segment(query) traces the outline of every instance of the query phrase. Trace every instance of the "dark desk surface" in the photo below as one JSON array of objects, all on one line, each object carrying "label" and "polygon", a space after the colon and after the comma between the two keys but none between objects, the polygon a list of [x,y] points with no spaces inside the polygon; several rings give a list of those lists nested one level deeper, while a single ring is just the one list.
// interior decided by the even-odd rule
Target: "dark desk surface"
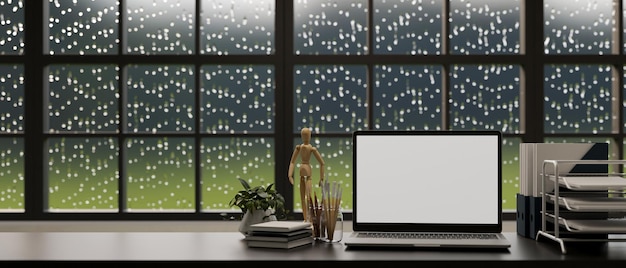
[{"label": "dark desk surface", "polygon": [[425,264],[462,264],[466,267],[468,262],[479,261],[504,267],[523,266],[528,268],[528,262],[558,266],[576,267],[578,265],[605,265],[601,267],[621,262],[622,266],[626,263],[626,242],[611,242],[601,245],[570,248],[567,254],[562,254],[558,245],[552,241],[537,241],[519,236],[515,233],[504,233],[513,245],[510,249],[502,251],[398,249],[349,249],[341,243],[332,244],[317,242],[312,245],[289,250],[256,248],[248,248],[243,240],[243,235],[236,232],[0,232],[0,261],[111,261],[115,262],[136,261],[149,262],[176,261],[199,262],[225,262],[274,261],[279,260],[285,262],[272,262],[274,267],[277,263],[288,264],[292,261],[340,262],[346,265],[345,261],[353,261],[366,263],[396,261],[400,263],[412,263],[412,267],[417,267],[414,262]]}]

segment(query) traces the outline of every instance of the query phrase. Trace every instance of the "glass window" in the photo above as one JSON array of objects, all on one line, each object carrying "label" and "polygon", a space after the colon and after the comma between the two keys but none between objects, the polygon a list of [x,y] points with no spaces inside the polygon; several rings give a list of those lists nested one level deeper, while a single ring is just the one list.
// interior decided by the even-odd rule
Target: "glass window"
[{"label": "glass window", "polygon": [[193,66],[187,65],[133,65],[128,67],[127,93],[128,92],[126,107],[127,116],[127,131],[137,133],[178,132],[192,132],[195,128],[194,114],[195,84]]},{"label": "glass window", "polygon": [[366,80],[367,74],[365,65],[299,65],[294,67],[294,97],[293,101],[294,113],[294,127],[293,132],[299,134],[302,127],[310,127],[314,133],[344,132],[349,133],[358,129],[367,128],[366,113],[366,93],[367,85]]},{"label": "glass window", "polygon": [[119,9],[117,0],[83,0],[79,1],[73,0],[50,0],[48,6],[49,13],[48,18],[47,37],[48,52],[50,55],[61,54],[72,54],[76,55],[95,54],[118,54],[119,34],[117,25],[119,18]]},{"label": "glass window", "polygon": [[520,0],[514,0],[498,1],[486,0],[450,0],[450,53],[453,54],[518,54],[520,51]]},{"label": "glass window", "polygon": [[444,94],[443,89],[443,73],[442,66],[424,65],[374,65],[374,85],[372,94],[373,104],[373,128],[391,130],[443,130],[443,106],[442,102]]},{"label": "glass window", "polygon": [[522,139],[518,137],[506,137],[502,139],[502,205],[503,211],[515,211],[517,205],[516,202],[516,196],[520,191],[520,160],[519,147]]},{"label": "glass window", "polygon": [[125,1],[126,7],[125,13],[127,17],[123,18],[125,22],[125,34],[127,38],[124,51],[129,54],[151,55],[160,54],[166,54],[189,55],[194,54],[196,50],[195,45],[195,0],[175,0],[151,1],[132,0]]},{"label": "glass window", "polygon": [[25,90],[24,79],[25,77],[23,65],[0,64],[0,133],[4,134],[0,139],[2,146],[0,150],[0,212],[22,212],[25,207],[25,193],[24,189],[25,185],[24,147],[25,115]]},{"label": "glass window", "polygon": [[597,55],[612,54],[613,34],[613,29],[616,25],[613,13],[615,12],[615,1],[611,0],[596,0],[592,1],[584,0],[561,1],[557,0],[544,0],[544,54],[593,54]]},{"label": "glass window", "polygon": [[295,0],[293,13],[294,19],[294,27],[293,31],[294,39],[294,54],[299,55],[362,55],[368,53],[367,36],[368,0],[344,0],[340,1],[330,0]]},{"label": "glass window", "polygon": [[238,178],[246,180],[251,186],[266,185],[279,180],[275,174],[275,153],[276,145],[274,139],[262,137],[248,137],[226,138],[211,137],[202,139],[202,202],[202,210],[207,211],[213,211],[234,210],[239,208],[229,206],[230,201],[241,188]]},{"label": "glass window", "polygon": [[373,2],[374,37],[373,42],[374,54],[436,55],[441,53],[442,29],[442,19],[443,1],[407,1],[377,0]]},{"label": "glass window", "polygon": [[119,150],[117,142],[114,138],[102,138],[98,137],[86,138],[61,137],[48,139],[48,167],[47,212],[116,212],[119,206],[118,201],[119,192],[118,187],[119,172],[118,167],[118,158]]},{"label": "glass window", "polygon": [[24,129],[25,102],[24,70],[23,65],[18,65],[0,64],[0,133],[23,133]]},{"label": "glass window", "polygon": [[201,38],[202,54],[223,55],[243,55],[250,54],[259,55],[263,54],[268,55],[275,53],[275,0],[202,0]]},{"label": "glass window", "polygon": [[24,194],[25,181],[24,164],[24,138],[8,138],[2,137],[0,140],[2,147],[0,151],[0,212],[24,212],[25,207]]},{"label": "glass window", "polygon": [[195,163],[194,159],[195,151],[194,141],[190,138],[168,137],[142,137],[142,138],[129,138],[125,146],[127,172],[126,176],[127,182],[127,212],[163,211],[195,212]]},{"label": "glass window", "polygon": [[519,86],[520,76],[520,67],[515,65],[454,65],[450,77],[451,88],[450,93],[450,129],[485,129],[498,130],[504,133],[520,133],[520,90]]},{"label": "glass window", "polygon": [[265,65],[204,65],[201,70],[202,78],[202,98],[201,115],[202,131],[209,133],[235,133],[266,132],[274,130],[275,114],[275,72],[273,66]]},{"label": "glass window", "polygon": [[118,67],[113,65],[60,65],[54,64],[49,67],[48,78],[48,125],[47,130],[52,133],[57,132],[77,132],[88,133],[117,132],[119,127],[119,110]]},{"label": "glass window", "polygon": [[570,64],[556,65],[545,65],[544,71],[545,75],[544,88],[544,129],[546,133],[586,133],[590,134],[605,133],[610,133],[612,129],[612,100],[613,68],[609,65],[584,65]]},{"label": "glass window", "polygon": [[24,51],[25,27],[24,0],[0,0],[0,32],[5,33],[0,36],[0,55],[23,55]]}]

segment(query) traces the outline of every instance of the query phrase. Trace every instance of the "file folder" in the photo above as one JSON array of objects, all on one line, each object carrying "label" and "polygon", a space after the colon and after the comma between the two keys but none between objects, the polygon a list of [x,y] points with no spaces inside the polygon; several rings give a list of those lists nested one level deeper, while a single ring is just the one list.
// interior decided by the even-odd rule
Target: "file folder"
[{"label": "file folder", "polygon": [[529,197],[518,193],[516,197],[517,205],[516,226],[518,235],[525,237],[529,237],[529,222],[527,219],[529,211]]}]

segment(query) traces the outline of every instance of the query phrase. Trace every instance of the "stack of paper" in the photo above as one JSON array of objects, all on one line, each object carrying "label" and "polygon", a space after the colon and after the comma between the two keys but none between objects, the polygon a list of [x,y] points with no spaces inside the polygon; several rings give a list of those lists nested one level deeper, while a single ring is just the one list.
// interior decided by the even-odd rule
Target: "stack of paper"
[{"label": "stack of paper", "polygon": [[249,247],[279,248],[288,249],[312,244],[314,240],[313,239],[311,225],[309,222],[295,221],[269,221],[251,225],[249,229],[249,233],[244,239]]}]

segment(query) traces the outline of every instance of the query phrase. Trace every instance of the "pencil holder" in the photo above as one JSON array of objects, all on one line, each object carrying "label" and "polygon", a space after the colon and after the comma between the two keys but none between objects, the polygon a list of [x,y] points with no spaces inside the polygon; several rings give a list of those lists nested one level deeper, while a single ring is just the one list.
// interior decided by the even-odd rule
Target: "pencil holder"
[{"label": "pencil holder", "polygon": [[311,223],[312,231],[312,235],[315,240],[325,240],[326,234],[326,230],[324,217],[323,210],[322,206],[309,205],[308,214],[306,220]]},{"label": "pencil holder", "polygon": [[323,224],[322,224],[325,229],[325,236],[321,240],[328,242],[340,242],[343,237],[343,214],[340,208],[328,208],[323,211],[323,218],[322,216]]}]

